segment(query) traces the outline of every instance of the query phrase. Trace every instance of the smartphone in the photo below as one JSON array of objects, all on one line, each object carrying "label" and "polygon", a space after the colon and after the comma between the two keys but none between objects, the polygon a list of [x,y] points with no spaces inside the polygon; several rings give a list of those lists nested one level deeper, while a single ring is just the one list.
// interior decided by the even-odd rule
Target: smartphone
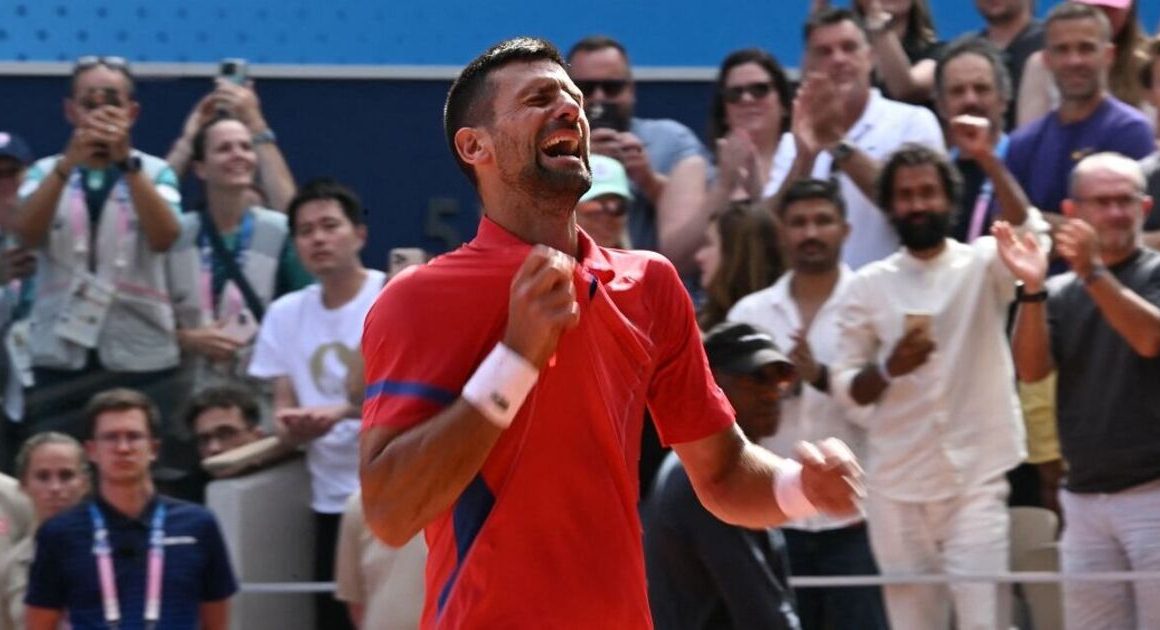
[{"label": "smartphone", "polygon": [[904,314],[904,332],[909,333],[913,330],[917,329],[922,330],[925,337],[930,338],[932,334],[932,329],[933,317],[930,313],[912,312]]},{"label": "smartphone", "polygon": [[247,63],[245,59],[237,58],[228,58],[221,61],[219,71],[219,76],[232,82],[238,85],[244,85],[248,79],[247,70]]},{"label": "smartphone", "polygon": [[412,266],[425,264],[428,257],[426,252],[420,248],[392,248],[389,253],[388,274],[391,278],[408,267]]},{"label": "smartphone", "polygon": [[589,123],[590,129],[609,128],[618,131],[627,131],[629,126],[627,119],[620,115],[619,108],[613,105],[602,103],[592,103],[586,109],[587,116]]}]

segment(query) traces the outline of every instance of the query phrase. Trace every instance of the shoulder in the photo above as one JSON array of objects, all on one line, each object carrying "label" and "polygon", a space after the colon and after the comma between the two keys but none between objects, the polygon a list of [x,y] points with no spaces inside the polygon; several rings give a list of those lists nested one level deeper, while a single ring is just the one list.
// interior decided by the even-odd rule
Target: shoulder
[{"label": "shoulder", "polygon": [[726,319],[752,321],[751,314],[759,312],[777,301],[777,289],[782,280],[780,279],[775,284],[745,296],[736,302],[727,315]]},{"label": "shoulder", "polygon": [[1051,121],[1054,120],[1055,113],[1052,111],[1039,118],[1017,128],[1009,134],[1010,140],[1010,150],[1016,150],[1022,148],[1024,145],[1043,133]]},{"label": "shoulder", "polygon": [[158,500],[160,504],[165,506],[168,520],[172,522],[181,523],[198,528],[208,526],[217,527],[217,520],[213,513],[207,508],[201,505],[167,496],[159,496]]},{"label": "shoulder", "polygon": [[38,527],[36,536],[38,540],[53,540],[58,539],[73,540],[78,529],[91,530],[91,518],[89,512],[90,501],[86,500],[56,515],[43,523]]},{"label": "shoulder", "polygon": [[695,137],[693,133],[687,126],[673,119],[653,119],[633,118],[632,121],[631,131],[638,136],[646,136],[654,137],[686,135]]},{"label": "shoulder", "polygon": [[308,300],[317,298],[320,287],[315,283],[299,290],[288,293],[278,298],[270,304],[263,319],[263,324],[283,318],[293,313],[298,309]]},{"label": "shoulder", "polygon": [[175,186],[179,184],[175,173],[170,165],[162,158],[140,151],[134,151],[134,155],[140,158],[142,165],[142,169],[152,178],[159,183],[169,184]]},{"label": "shoulder", "polygon": [[254,206],[249,209],[255,218],[256,222],[260,225],[277,228],[283,231],[288,231],[289,228],[287,215],[281,212],[258,206]]},{"label": "shoulder", "polygon": [[1140,167],[1144,172],[1146,177],[1153,177],[1160,173],[1160,151],[1156,151],[1140,160]]}]

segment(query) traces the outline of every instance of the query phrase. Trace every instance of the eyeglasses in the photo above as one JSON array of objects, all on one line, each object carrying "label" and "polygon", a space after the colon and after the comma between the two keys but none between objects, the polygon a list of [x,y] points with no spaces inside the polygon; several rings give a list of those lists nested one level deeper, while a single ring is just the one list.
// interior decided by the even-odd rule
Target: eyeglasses
[{"label": "eyeglasses", "polygon": [[625,215],[628,210],[628,206],[627,201],[619,197],[614,198],[596,199],[590,200],[581,204],[581,211],[586,214],[604,213],[612,217],[620,217]]},{"label": "eyeglasses", "polygon": [[100,65],[115,70],[128,71],[128,62],[125,58],[118,56],[101,56],[87,55],[76,58],[73,70],[74,74]]},{"label": "eyeglasses", "polygon": [[1124,208],[1132,206],[1140,202],[1145,196],[1139,193],[1134,194],[1128,194],[1101,196],[1079,197],[1074,200],[1078,203],[1086,205],[1096,206],[1102,209],[1107,209],[1113,207]]},{"label": "eyeglasses", "polygon": [[99,443],[108,447],[114,447],[119,446],[122,442],[126,442],[131,447],[135,447],[148,439],[149,435],[143,432],[129,431],[124,432],[115,432],[99,434],[94,439]]},{"label": "eyeglasses", "polygon": [[242,429],[229,425],[219,425],[210,431],[196,434],[196,443],[199,448],[205,448],[215,441],[222,443],[231,441],[241,434]]},{"label": "eyeglasses", "polygon": [[585,97],[588,98],[592,97],[598,89],[607,97],[612,98],[616,98],[626,89],[629,84],[628,80],[619,79],[621,80],[577,80],[575,83]]},{"label": "eyeglasses", "polygon": [[772,82],[760,82],[727,87],[723,89],[722,94],[724,101],[728,103],[735,104],[741,102],[744,96],[748,94],[755,100],[761,99],[769,95],[773,90],[774,86]]}]

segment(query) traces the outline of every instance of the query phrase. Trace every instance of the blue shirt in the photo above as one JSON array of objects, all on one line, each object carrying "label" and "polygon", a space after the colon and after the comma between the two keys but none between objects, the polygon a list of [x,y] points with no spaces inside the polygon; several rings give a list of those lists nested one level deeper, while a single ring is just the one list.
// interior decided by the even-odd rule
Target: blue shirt
[{"label": "blue shirt", "polygon": [[1012,174],[1024,189],[1031,203],[1044,212],[1061,213],[1061,201],[1067,197],[1068,178],[1073,168],[1083,158],[1095,153],[1110,151],[1138,160],[1152,152],[1154,148],[1153,134],[1146,117],[1134,108],[1108,95],[1089,117],[1080,121],[1064,124],[1060,121],[1057,110],[1012,132],[1006,163]]},{"label": "blue shirt", "polygon": [[[95,499],[108,527],[121,614],[120,630],[143,629],[144,601],[151,520],[157,500],[167,506],[164,525],[165,548],[160,617],[157,627],[169,630],[199,629],[199,607],[201,603],[227,598],[236,592],[237,586],[219,528],[213,515],[203,507],[157,495],[136,519],[127,517],[100,498]],[[31,567],[25,603],[32,606],[66,611],[74,630],[106,629],[93,544],[93,525],[87,501],[45,522],[36,534],[36,554]]]}]

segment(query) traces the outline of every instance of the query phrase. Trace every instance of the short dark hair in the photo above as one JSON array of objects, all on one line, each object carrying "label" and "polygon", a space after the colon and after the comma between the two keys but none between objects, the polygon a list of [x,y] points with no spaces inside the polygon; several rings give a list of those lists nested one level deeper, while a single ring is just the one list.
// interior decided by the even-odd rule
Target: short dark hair
[{"label": "short dark hair", "polygon": [[949,62],[961,56],[971,54],[984,58],[992,66],[994,84],[996,89],[1003,99],[1010,105],[1013,90],[1011,78],[1001,52],[993,43],[980,37],[965,37],[951,44],[942,54],[937,62],[935,70],[935,94],[941,98],[943,92],[946,66]]},{"label": "short dark hair", "polygon": [[[788,131],[792,103],[790,83],[783,68],[773,55],[761,48],[747,48],[732,52],[722,62],[716,78],[709,125],[709,138],[711,142],[726,135],[729,131],[725,116],[724,88],[727,75],[733,68],[748,63],[756,63],[769,74],[783,112],[780,128],[784,131]],[[715,149],[715,143],[710,145]]]},{"label": "short dark hair", "polygon": [[147,428],[151,438],[159,438],[161,431],[160,420],[160,412],[154,401],[145,394],[137,390],[126,388],[114,388],[97,393],[89,400],[84,409],[85,427],[84,438],[94,440],[97,421],[102,414],[112,411],[116,412],[132,410],[136,409],[142,411],[146,417]]},{"label": "short dark hair", "polygon": [[15,458],[14,470],[17,479],[23,482],[27,473],[33,451],[41,446],[49,444],[60,444],[74,447],[77,451],[80,468],[86,474],[88,469],[85,465],[87,460],[83,446],[72,436],[54,431],[45,431],[33,435],[26,439],[20,448]]},{"label": "short dark hair", "polygon": [[1113,37],[1110,21],[1105,13],[1094,5],[1071,1],[1067,1],[1053,7],[1047,14],[1044,20],[1044,26],[1045,32],[1053,23],[1061,21],[1087,19],[1095,20],[1100,26],[1105,42],[1111,42]]},{"label": "short dark hair", "polygon": [[226,112],[220,112],[201,125],[193,137],[191,143],[191,154],[190,158],[192,162],[204,162],[206,154],[206,138],[210,129],[220,123],[227,121],[233,121],[242,122],[238,118]]},{"label": "short dark hair", "polygon": [[240,411],[247,426],[253,428],[257,426],[261,419],[261,411],[255,396],[250,392],[238,386],[232,385],[220,385],[205,388],[193,396],[186,407],[183,420],[185,425],[192,431],[199,416],[211,409],[225,409],[236,408]]},{"label": "short dark hair", "polygon": [[493,46],[470,62],[461,72],[449,89],[444,108],[444,129],[447,143],[452,154],[460,168],[474,185],[478,183],[471,166],[462,160],[455,145],[455,136],[460,128],[490,124],[493,118],[492,98],[494,93],[489,79],[493,72],[513,62],[530,62],[546,60],[557,64],[564,68],[566,64],[555,46],[543,39],[531,37],[518,37],[501,42]]},{"label": "short dark hair", "polygon": [[352,190],[331,178],[317,178],[303,185],[297,192],[288,204],[287,211],[288,220],[291,234],[296,234],[296,220],[298,212],[301,206],[310,201],[327,200],[333,200],[340,205],[344,214],[353,225],[358,226],[365,224],[365,211],[359,198]]},{"label": "short dark hair", "polygon": [[893,213],[894,181],[897,171],[903,167],[915,167],[927,165],[935,167],[953,211],[958,206],[963,181],[959,172],[946,156],[924,145],[913,143],[907,143],[889,156],[880,174],[877,184],[877,201],[879,208],[889,216]]},{"label": "short dark hair", "polygon": [[813,32],[819,28],[831,26],[847,21],[853,23],[862,33],[867,42],[869,42],[869,32],[863,19],[856,13],[849,9],[837,7],[828,7],[815,12],[808,17],[803,28],[803,39],[807,46]]},{"label": "short dark hair", "polygon": [[827,180],[806,178],[797,180],[791,183],[783,194],[776,209],[778,216],[783,218],[790,204],[806,200],[822,200],[831,203],[837,210],[840,216],[845,220],[846,214],[846,206],[839,187],[836,182]]},{"label": "short dark hair", "polygon": [[570,65],[576,54],[584,52],[584,53],[595,52],[609,48],[614,48],[623,56],[627,64],[628,60],[627,51],[623,44],[617,40],[609,36],[597,34],[584,37],[575,43],[568,51],[566,57],[567,61]]}]

